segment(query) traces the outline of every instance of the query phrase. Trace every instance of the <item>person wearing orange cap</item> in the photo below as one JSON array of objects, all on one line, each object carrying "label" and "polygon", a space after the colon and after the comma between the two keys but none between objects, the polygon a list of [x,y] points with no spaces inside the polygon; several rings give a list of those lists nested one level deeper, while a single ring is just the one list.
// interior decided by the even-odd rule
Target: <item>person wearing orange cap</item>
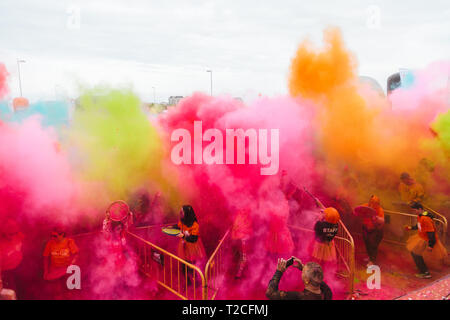
[{"label": "person wearing orange cap", "polygon": [[368,266],[375,264],[377,259],[378,249],[380,243],[383,237],[384,217],[384,211],[380,204],[380,199],[376,195],[372,195],[368,203],[361,205],[375,209],[376,215],[371,217],[367,217],[363,218],[362,224],[363,238],[368,256],[369,257]]},{"label": "person wearing orange cap", "polygon": [[323,209],[323,217],[315,223],[314,228],[315,235],[313,247],[312,257],[321,263],[325,263],[332,262],[336,261],[336,252],[333,239],[336,235],[338,231],[338,223],[340,219],[340,215],[336,209],[332,207],[328,207]]},{"label": "person wearing orange cap", "polygon": [[427,279],[431,278],[431,275],[426,264],[425,263],[424,256],[428,256],[432,260],[445,263],[444,260],[447,256],[447,250],[440,241],[437,235],[436,228],[433,219],[433,215],[426,211],[420,203],[415,202],[410,206],[417,215],[417,225],[413,226],[405,226],[406,230],[418,230],[418,233],[410,237],[407,242],[407,249],[410,253],[420,273],[416,274],[417,278]]},{"label": "person wearing orange cap", "polygon": [[311,196],[315,202],[316,206],[321,209],[322,217],[315,223],[314,228],[315,236],[312,245],[312,257],[321,264],[332,262],[336,261],[336,249],[333,241],[339,229],[340,214],[334,207],[325,207],[319,199],[311,194],[306,188],[304,188],[305,192]]}]

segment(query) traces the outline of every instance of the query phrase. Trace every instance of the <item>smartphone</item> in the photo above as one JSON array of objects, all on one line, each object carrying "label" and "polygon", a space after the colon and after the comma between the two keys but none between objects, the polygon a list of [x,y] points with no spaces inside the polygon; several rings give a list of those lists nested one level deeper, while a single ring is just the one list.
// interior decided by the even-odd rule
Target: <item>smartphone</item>
[{"label": "smartphone", "polygon": [[291,258],[287,260],[286,264],[286,268],[292,265],[293,265],[294,261],[294,258],[291,257]]}]

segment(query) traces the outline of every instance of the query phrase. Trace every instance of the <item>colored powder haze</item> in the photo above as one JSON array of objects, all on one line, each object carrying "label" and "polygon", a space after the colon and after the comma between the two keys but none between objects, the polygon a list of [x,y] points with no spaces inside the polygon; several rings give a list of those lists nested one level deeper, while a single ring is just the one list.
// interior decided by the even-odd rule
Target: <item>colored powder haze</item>
[{"label": "colored powder haze", "polygon": [[[264,291],[275,269],[276,258],[295,255],[305,261],[309,260],[312,234],[293,232],[290,224],[310,229],[320,216],[310,198],[301,191],[306,187],[327,205],[337,207],[346,226],[353,227],[358,223],[350,208],[367,201],[370,194],[378,194],[386,208],[398,197],[397,188],[400,172],[408,171],[427,188],[427,203],[444,212],[449,212],[450,170],[450,116],[447,84],[432,82],[450,71],[450,62],[436,62],[424,70],[416,70],[412,85],[396,90],[387,100],[370,87],[359,82],[356,56],[345,45],[339,29],[325,29],[323,48],[317,48],[307,40],[301,43],[292,61],[288,83],[290,96],[262,97],[247,105],[228,96],[211,97],[201,93],[194,93],[155,119],[148,119],[138,98],[131,90],[105,87],[83,90],[72,112],[67,103],[59,102],[50,107],[44,101],[33,104],[21,116],[2,107],[0,130],[0,221],[9,217],[18,221],[26,235],[35,276],[39,277],[41,245],[54,225],[63,224],[71,235],[77,232],[99,230],[107,205],[118,198],[132,202],[140,195],[147,195],[151,205],[142,212],[142,225],[177,221],[180,205],[190,203],[197,214],[202,239],[208,255],[212,253],[223,234],[245,215],[244,219],[249,225],[244,228],[251,240],[246,275],[239,283],[226,282],[220,298],[264,298]],[[246,148],[246,164],[235,165],[219,164],[173,164],[170,155],[175,143],[171,141],[172,130],[184,128],[194,137],[193,121],[202,121],[203,132],[210,128],[220,129],[224,136],[227,129],[279,129],[279,172],[275,176],[260,175],[261,164],[248,164],[249,147]],[[111,254],[98,238],[95,246],[82,246],[82,250],[92,250],[85,262],[90,269],[94,290],[86,298],[152,298],[155,292],[155,284],[150,282],[145,285],[149,292],[146,296],[116,285],[120,272],[109,272],[94,262],[106,258],[104,266],[118,267],[107,258]],[[134,263],[122,267],[127,271],[128,282],[125,288],[143,286]],[[336,293],[345,291],[345,283],[334,278],[333,267],[326,269],[326,280]],[[299,289],[300,275],[289,270],[281,285],[287,289]],[[0,63],[0,98],[8,93],[6,69]],[[163,244],[167,236],[155,232],[150,240]],[[236,267],[235,258],[223,261],[230,270]],[[226,155],[227,143],[213,142]],[[198,140],[191,143],[200,143],[203,151],[211,142]],[[286,199],[286,192],[298,188],[293,197]]]}]

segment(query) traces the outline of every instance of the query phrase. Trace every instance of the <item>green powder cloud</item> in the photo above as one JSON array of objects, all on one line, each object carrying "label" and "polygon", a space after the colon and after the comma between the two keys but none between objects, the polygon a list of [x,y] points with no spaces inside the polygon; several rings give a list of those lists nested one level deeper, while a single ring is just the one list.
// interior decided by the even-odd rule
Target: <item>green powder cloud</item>
[{"label": "green powder cloud", "polygon": [[78,169],[83,180],[91,182],[100,182],[109,198],[114,199],[125,199],[133,191],[146,185],[150,181],[158,185],[167,184],[161,174],[161,163],[164,155],[161,140],[156,129],[152,125],[142,110],[139,98],[129,90],[123,90],[103,88],[96,88],[85,91],[80,97],[74,114],[72,126],[69,133],[70,142],[74,145],[78,159]]}]

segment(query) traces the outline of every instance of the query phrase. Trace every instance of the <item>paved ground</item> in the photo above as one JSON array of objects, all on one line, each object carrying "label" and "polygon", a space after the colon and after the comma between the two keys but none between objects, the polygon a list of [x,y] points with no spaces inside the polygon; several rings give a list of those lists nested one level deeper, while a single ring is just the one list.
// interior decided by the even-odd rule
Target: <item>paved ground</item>
[{"label": "paved ground", "polygon": [[369,290],[366,285],[367,279],[370,275],[367,272],[363,259],[366,255],[362,241],[360,237],[354,237],[356,250],[356,264],[355,287],[358,299],[379,300],[386,300],[395,299],[408,293],[417,290],[434,282],[439,279],[444,278],[450,274],[450,267],[446,266],[430,268],[432,279],[421,279],[414,277],[417,271],[413,261],[409,253],[404,246],[395,245],[382,242],[379,249],[379,264],[381,271],[381,288]]},{"label": "paved ground", "polygon": [[444,278],[436,281],[429,285],[425,287],[409,293],[397,299],[400,300],[448,300],[450,297],[450,274]]}]

